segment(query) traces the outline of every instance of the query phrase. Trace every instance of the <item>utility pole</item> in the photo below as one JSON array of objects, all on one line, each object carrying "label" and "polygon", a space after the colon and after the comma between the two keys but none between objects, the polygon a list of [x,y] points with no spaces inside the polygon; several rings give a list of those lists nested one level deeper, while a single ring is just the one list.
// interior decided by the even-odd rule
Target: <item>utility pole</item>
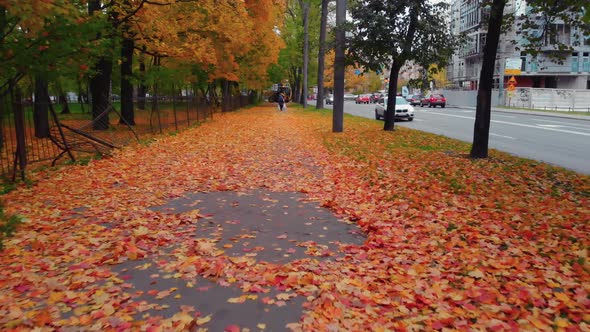
[{"label": "utility pole", "polygon": [[501,54],[499,58],[500,60],[500,67],[499,78],[498,93],[499,91],[498,97],[499,104],[504,106],[506,105],[504,95],[504,79],[505,65],[506,59],[502,57],[502,55]]},{"label": "utility pole", "polygon": [[307,1],[301,1],[301,5],[303,13],[304,34],[303,65],[303,71],[302,94],[302,98],[301,102],[303,106],[303,108],[307,108],[308,84],[308,75],[309,53],[309,13],[310,5]]},{"label": "utility pole", "polygon": [[346,18],[346,0],[336,0],[336,24],[335,47],[334,76],[334,92],[333,115],[333,132],[342,132],[343,130],[344,83],[345,59],[345,29],[344,25]]}]

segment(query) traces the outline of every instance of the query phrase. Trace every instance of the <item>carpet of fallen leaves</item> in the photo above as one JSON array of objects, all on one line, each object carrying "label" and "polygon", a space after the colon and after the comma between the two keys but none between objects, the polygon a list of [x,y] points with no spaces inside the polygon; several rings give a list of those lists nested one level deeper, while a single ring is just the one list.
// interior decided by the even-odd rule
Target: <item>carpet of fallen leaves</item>
[{"label": "carpet of fallen leaves", "polygon": [[277,113],[274,107],[258,107],[217,116],[212,121],[174,136],[161,136],[149,144],[124,148],[111,158],[94,161],[87,165],[31,174],[34,185],[20,188],[2,197],[8,213],[20,214],[26,221],[0,254],[0,325],[3,330],[26,330],[42,327],[48,330],[178,330],[188,326],[204,326],[211,316],[197,317],[181,310],[171,318],[138,320],[132,317],[146,305],[134,303],[123,287],[125,283],[109,266],[158,254],[162,249],[192,236],[180,227],[199,218],[196,213],[185,215],[163,214],[149,208],[189,192],[266,190],[301,192],[344,219],[358,223],[368,236],[364,245],[349,247],[346,255],[331,264],[320,264],[311,258],[281,266],[224,260],[222,255],[210,256],[212,248],[192,248],[177,266],[179,276],[189,271],[214,279],[232,275],[231,281],[250,291],[278,283],[293,292],[307,297],[306,310],[300,321],[288,327],[297,330],[335,331],[438,330],[590,330],[590,287],[588,253],[590,246],[589,178],[546,165],[494,152],[489,160],[470,160],[465,156],[469,145],[399,127],[393,132],[381,131],[382,122],[345,117],[345,133],[331,133],[331,114],[290,108],[287,113]]}]

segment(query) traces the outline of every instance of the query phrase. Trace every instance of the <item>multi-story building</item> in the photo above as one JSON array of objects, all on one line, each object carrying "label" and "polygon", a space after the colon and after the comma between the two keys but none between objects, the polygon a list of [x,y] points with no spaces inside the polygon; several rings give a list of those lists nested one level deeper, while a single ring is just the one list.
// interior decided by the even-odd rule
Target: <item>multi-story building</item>
[{"label": "multi-story building", "polygon": [[[498,46],[495,73],[496,85],[503,78],[505,86],[508,77],[504,73],[504,65],[507,59],[521,59],[520,72],[516,77],[518,87],[560,88],[573,89],[590,89],[590,36],[585,36],[569,25],[558,21],[553,23],[549,28],[555,34],[547,34],[539,53],[536,58],[521,51],[527,42],[519,28],[522,22],[519,17],[531,15],[530,10],[525,0],[509,0],[505,9],[505,14],[515,14],[516,19],[511,29],[500,36],[500,41]],[[451,28],[454,34],[458,35],[462,34],[467,37],[467,41],[456,53],[451,60],[448,69],[448,80],[452,82],[454,87],[466,89],[477,89],[483,56],[483,49],[486,39],[489,10],[481,5],[482,0],[454,0],[451,4]],[[572,51],[562,55],[563,59],[559,62],[555,60],[555,46],[558,42],[572,47]]]}]

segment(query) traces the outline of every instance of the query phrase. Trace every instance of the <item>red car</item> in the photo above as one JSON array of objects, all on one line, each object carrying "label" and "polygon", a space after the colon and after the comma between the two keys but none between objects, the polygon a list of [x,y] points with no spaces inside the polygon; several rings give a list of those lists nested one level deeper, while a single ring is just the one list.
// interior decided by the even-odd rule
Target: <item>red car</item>
[{"label": "red car", "polygon": [[420,101],[425,97],[421,95],[409,95],[406,99],[410,104],[414,106],[420,104]]},{"label": "red car", "polygon": [[371,95],[367,94],[362,94],[364,95],[358,95],[356,99],[355,98],[355,103],[358,104],[364,103],[365,104],[369,104],[371,99],[370,100]]},{"label": "red car", "polygon": [[443,109],[446,105],[446,98],[441,94],[430,94],[432,95],[427,95],[427,96],[420,100],[420,106],[422,107],[426,105],[430,108],[431,107],[441,106]]}]

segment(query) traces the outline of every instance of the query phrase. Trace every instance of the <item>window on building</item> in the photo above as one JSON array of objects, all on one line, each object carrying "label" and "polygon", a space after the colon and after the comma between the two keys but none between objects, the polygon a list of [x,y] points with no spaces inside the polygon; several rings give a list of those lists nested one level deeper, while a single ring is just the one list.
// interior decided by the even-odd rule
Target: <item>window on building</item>
[{"label": "window on building", "polygon": [[571,64],[571,71],[574,72],[578,72],[579,70],[579,63],[578,52],[574,52],[572,53]]},{"label": "window on building", "polygon": [[570,33],[571,29],[569,25],[560,23],[555,24],[551,24],[546,33],[545,38],[545,45],[554,45],[560,43],[567,45],[570,45]]},{"label": "window on building", "polygon": [[526,52],[521,52],[520,56],[521,62],[521,71],[524,72],[526,71],[526,67],[527,57]]}]

